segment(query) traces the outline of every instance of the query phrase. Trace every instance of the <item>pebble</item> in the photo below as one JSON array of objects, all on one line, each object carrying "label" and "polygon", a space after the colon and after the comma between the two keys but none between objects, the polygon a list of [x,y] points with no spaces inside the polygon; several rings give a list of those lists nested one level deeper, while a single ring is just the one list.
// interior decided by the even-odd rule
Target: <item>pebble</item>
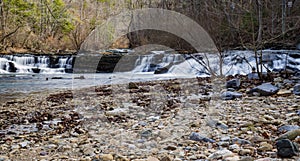
[{"label": "pebble", "polygon": [[270,144],[266,142],[262,142],[261,144],[260,142],[260,148],[259,146],[258,151],[263,151],[263,152],[267,151],[271,151],[273,148],[274,147]]},{"label": "pebble", "polygon": [[245,156],[241,158],[240,161],[254,161],[254,159],[250,156]]},{"label": "pebble", "polygon": [[227,91],[221,94],[221,98],[224,100],[232,100],[237,98],[241,98],[243,95],[241,93],[235,92]]},{"label": "pebble", "polygon": [[227,157],[223,160],[228,161],[240,161],[240,157],[238,156],[234,156],[232,157]]},{"label": "pebble", "polygon": [[208,156],[208,158],[213,160],[216,159],[224,159],[224,158],[232,156],[234,154],[232,152],[226,149],[221,149],[223,150],[219,150]]},{"label": "pebble", "polygon": [[146,130],[141,133],[141,137],[147,138],[151,136],[152,134],[152,130],[148,129],[149,130]]},{"label": "pebble", "polygon": [[147,161],[158,161],[160,160],[154,157],[149,157],[148,156]]},{"label": "pebble", "polygon": [[6,156],[1,156],[0,154],[0,161],[8,161],[10,159]]},{"label": "pebble", "polygon": [[[300,142],[299,133],[294,131],[299,129],[299,116],[298,112],[299,96],[279,94],[268,97],[249,97],[245,95],[241,98],[231,101],[216,100],[215,103],[211,95],[214,108],[212,113],[207,113],[211,102],[201,100],[198,96],[193,99],[193,106],[184,103],[183,108],[173,105],[186,100],[184,96],[168,93],[168,104],[159,111],[151,111],[148,106],[141,107],[132,102],[130,106],[120,106],[114,99],[124,100],[128,97],[147,103],[151,92],[146,93],[140,92],[120,95],[116,93],[113,98],[106,96],[99,96],[92,98],[82,96],[82,100],[90,99],[92,105],[88,106],[100,108],[90,113],[93,115],[99,112],[98,116],[84,116],[87,121],[82,124],[75,124],[73,118],[65,108],[74,106],[58,105],[54,103],[48,102],[57,120],[60,120],[60,115],[66,115],[65,120],[51,126],[49,131],[38,131],[33,133],[16,136],[17,134],[7,134],[0,131],[0,135],[5,134],[0,147],[1,154],[22,155],[28,150],[21,147],[21,143],[26,142],[23,147],[28,148],[33,151],[38,151],[37,157],[46,158],[50,156],[57,160],[63,158],[70,160],[80,159],[85,160],[107,160],[126,161],[139,159],[146,161],[148,156],[152,156],[154,160],[162,160],[166,161],[175,160],[238,160],[251,161],[258,158],[269,157],[273,160],[278,159],[277,152],[276,148],[284,149],[284,146],[275,146],[275,142],[271,142],[277,135],[286,132],[277,139],[277,143],[285,138],[295,139],[291,141]],[[21,114],[17,115],[11,112],[11,116],[17,116],[27,121],[27,125],[31,124],[29,118],[24,119]],[[126,117],[126,122],[118,122],[119,117]],[[206,122],[205,118],[209,116],[214,119]],[[1,118],[0,125],[8,121]],[[47,101],[40,104],[45,109]],[[80,134],[75,129],[85,129]],[[34,106],[24,105],[26,107],[40,107],[34,104]],[[32,111],[27,111],[23,114],[29,115]],[[103,159],[101,154],[105,154],[108,157]],[[100,115],[106,119],[98,120]],[[115,153],[124,156],[124,158],[119,157]],[[66,131],[55,132],[66,128]],[[249,83],[249,89],[254,85]],[[129,110],[135,112],[132,116]],[[15,107],[10,106],[9,111]],[[285,89],[292,91],[290,87]],[[76,158],[79,154],[82,158]],[[204,88],[210,89],[209,85]],[[167,155],[172,157],[161,157]],[[11,148],[15,145],[15,150]],[[246,88],[242,89],[246,92]]]},{"label": "pebble", "polygon": [[247,140],[238,138],[239,137],[236,137],[232,139],[232,142],[235,143],[242,145],[247,144],[251,144],[251,142]]},{"label": "pebble", "polygon": [[110,161],[114,160],[114,158],[112,154],[104,154],[99,157],[104,161]]},{"label": "pebble", "polygon": [[243,156],[247,155],[251,155],[252,153],[253,152],[249,149],[241,149],[239,152],[239,154]]},{"label": "pebble", "polygon": [[293,89],[293,93],[296,95],[300,95],[300,84],[296,84],[298,85],[295,85]]},{"label": "pebble", "polygon": [[229,150],[235,151],[233,150],[239,150],[240,148],[240,146],[236,144],[231,145],[229,146]]},{"label": "pebble", "polygon": [[222,141],[217,143],[219,144],[217,145],[224,147],[228,147],[230,143],[228,142]]},{"label": "pebble", "polygon": [[201,141],[213,143],[215,142],[215,140],[202,136],[198,133],[192,132],[190,135],[189,139],[195,141]]},{"label": "pebble", "polygon": [[172,146],[170,145],[168,146],[163,149],[168,150],[169,150],[173,151],[177,149],[177,147],[176,146]]},{"label": "pebble", "polygon": [[115,109],[111,111],[107,111],[106,114],[106,115],[111,116],[123,116],[127,114],[129,112],[125,109],[121,108],[116,108],[118,109]]}]

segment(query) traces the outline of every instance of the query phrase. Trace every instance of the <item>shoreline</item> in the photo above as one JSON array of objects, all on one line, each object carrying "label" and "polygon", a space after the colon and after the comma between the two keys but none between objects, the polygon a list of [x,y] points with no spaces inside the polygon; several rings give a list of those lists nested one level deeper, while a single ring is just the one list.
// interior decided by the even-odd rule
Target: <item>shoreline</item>
[{"label": "shoreline", "polygon": [[[253,160],[261,158],[281,159],[276,156],[276,148],[274,140],[286,131],[279,131],[280,128],[286,125],[297,125],[299,117],[297,114],[300,97],[289,93],[282,95],[278,94],[266,97],[246,95],[246,91],[249,87],[242,77],[243,85],[238,91],[242,93],[244,97],[228,101],[216,99],[207,94],[213,92],[218,85],[223,84],[225,80],[211,80],[207,78],[200,78],[196,79],[178,79],[128,83],[129,84],[105,85],[80,89],[74,91],[66,90],[40,94],[26,98],[0,104],[0,143],[1,147],[0,158],[9,158],[13,160],[34,158],[39,160],[46,159],[91,160],[95,159],[110,160],[125,160],[144,159],[149,161],[158,159],[177,160],[213,159],[236,160],[247,158]],[[202,135],[204,140],[191,140],[191,135],[196,133]],[[297,155],[289,160],[299,159]],[[300,139],[296,140],[300,144]]]},{"label": "shoreline", "polygon": [[[59,49],[50,51],[34,50],[30,49],[14,48],[11,49],[2,51],[0,51],[0,55],[6,55],[23,54],[42,55],[50,55],[54,56],[59,55],[77,55],[77,53],[81,50],[63,50]],[[300,50],[300,48],[298,47],[300,44],[296,45],[284,44],[280,44],[276,45],[268,45],[263,49],[261,50]],[[239,50],[243,51],[254,50],[252,49],[246,48],[238,46],[239,47],[233,47],[227,48],[222,51],[223,52],[234,50]],[[195,54],[188,51],[182,50],[178,50],[180,51],[176,51],[180,54]],[[110,51],[116,49],[108,49],[107,52],[103,52],[104,55],[111,53]],[[133,50],[130,48],[128,48],[124,50]]]}]

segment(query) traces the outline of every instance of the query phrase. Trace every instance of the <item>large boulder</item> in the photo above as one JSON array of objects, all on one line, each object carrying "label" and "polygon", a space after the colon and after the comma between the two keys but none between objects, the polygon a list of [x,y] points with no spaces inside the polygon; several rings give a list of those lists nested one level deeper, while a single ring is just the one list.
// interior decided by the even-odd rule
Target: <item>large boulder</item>
[{"label": "large boulder", "polygon": [[17,70],[17,68],[16,68],[14,63],[12,62],[8,62],[9,67],[8,70],[10,72],[11,72],[15,73]]},{"label": "large boulder", "polygon": [[277,151],[277,155],[280,157],[286,158],[290,158],[297,155],[298,152],[299,154],[299,148],[297,144],[293,142],[288,139],[281,139],[283,140],[278,140],[276,143]]},{"label": "large boulder", "polygon": [[164,74],[168,72],[170,70],[168,68],[164,67],[160,68],[159,68],[154,71],[154,74]]},{"label": "large boulder", "polygon": [[261,85],[254,88],[249,91],[249,94],[257,93],[261,96],[268,96],[276,94],[279,90],[279,88],[275,86],[270,83],[265,83]]}]

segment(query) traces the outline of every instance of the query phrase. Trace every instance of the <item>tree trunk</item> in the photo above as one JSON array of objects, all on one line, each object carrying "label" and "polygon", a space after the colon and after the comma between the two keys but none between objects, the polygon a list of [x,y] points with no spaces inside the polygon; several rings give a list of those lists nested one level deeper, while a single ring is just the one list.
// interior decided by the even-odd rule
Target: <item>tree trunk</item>
[{"label": "tree trunk", "polygon": [[[4,4],[3,0],[0,0],[0,24],[1,22],[0,27],[0,38],[1,40],[4,36],[5,31],[4,28],[5,27],[4,24],[4,17],[3,8]],[[3,41],[0,42],[0,49],[1,51],[3,47],[4,49],[4,42],[3,42],[4,40],[3,38]]]},{"label": "tree trunk", "polygon": [[258,16],[259,26],[257,40],[258,44],[261,45],[262,39],[263,22],[262,21],[262,4],[261,0],[257,0],[258,10]]},{"label": "tree trunk", "polygon": [[4,4],[3,0],[0,0],[0,24],[1,22],[0,27],[0,31],[1,35],[4,29],[4,15],[3,10]]}]

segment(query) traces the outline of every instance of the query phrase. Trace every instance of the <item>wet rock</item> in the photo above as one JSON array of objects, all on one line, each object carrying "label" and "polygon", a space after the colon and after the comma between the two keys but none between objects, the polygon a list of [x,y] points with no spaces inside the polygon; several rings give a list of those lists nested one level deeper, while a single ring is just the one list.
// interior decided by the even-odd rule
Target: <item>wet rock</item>
[{"label": "wet rock", "polygon": [[226,82],[226,88],[230,88],[237,89],[239,88],[241,84],[240,79],[233,79],[231,80]]},{"label": "wet rock", "polygon": [[53,77],[50,79],[63,79],[63,77]]},{"label": "wet rock", "polygon": [[298,155],[296,154],[299,153],[299,148],[297,144],[293,142],[288,139],[283,139],[276,142],[277,151],[277,154],[279,157],[288,158]]},{"label": "wet rock", "polygon": [[249,80],[258,80],[259,78],[258,73],[249,73],[247,76]]},{"label": "wet rock", "polygon": [[280,132],[286,132],[294,130],[300,129],[300,127],[297,125],[285,125],[278,128],[279,133]]},{"label": "wet rock", "polygon": [[296,95],[300,95],[300,84],[296,84],[298,85],[295,85],[293,89],[293,93]]},{"label": "wet rock", "polygon": [[130,82],[128,85],[128,88],[131,89],[138,89],[139,88],[138,84],[134,82]]},{"label": "wet rock", "polygon": [[225,91],[227,92],[225,92],[221,94],[221,98],[224,100],[232,100],[236,98],[241,98],[242,96],[242,94],[237,92]]},{"label": "wet rock", "polygon": [[161,67],[163,68],[159,68],[154,71],[154,74],[164,74],[168,72],[170,70],[166,67]]},{"label": "wet rock", "polygon": [[73,78],[75,79],[81,79],[82,80],[86,78],[82,75],[83,76],[75,77]]},{"label": "wet rock", "polygon": [[190,140],[199,141],[207,142],[214,143],[215,141],[215,140],[202,136],[198,133],[194,132],[192,132],[189,138]]},{"label": "wet rock", "polygon": [[122,108],[118,108],[110,111],[106,111],[106,115],[109,116],[123,116],[127,114],[127,110]]},{"label": "wet rock", "polygon": [[275,86],[274,86],[270,83],[265,83],[261,85],[254,88],[249,91],[249,94],[257,93],[261,96],[268,96],[276,94],[279,90],[279,88]]}]

